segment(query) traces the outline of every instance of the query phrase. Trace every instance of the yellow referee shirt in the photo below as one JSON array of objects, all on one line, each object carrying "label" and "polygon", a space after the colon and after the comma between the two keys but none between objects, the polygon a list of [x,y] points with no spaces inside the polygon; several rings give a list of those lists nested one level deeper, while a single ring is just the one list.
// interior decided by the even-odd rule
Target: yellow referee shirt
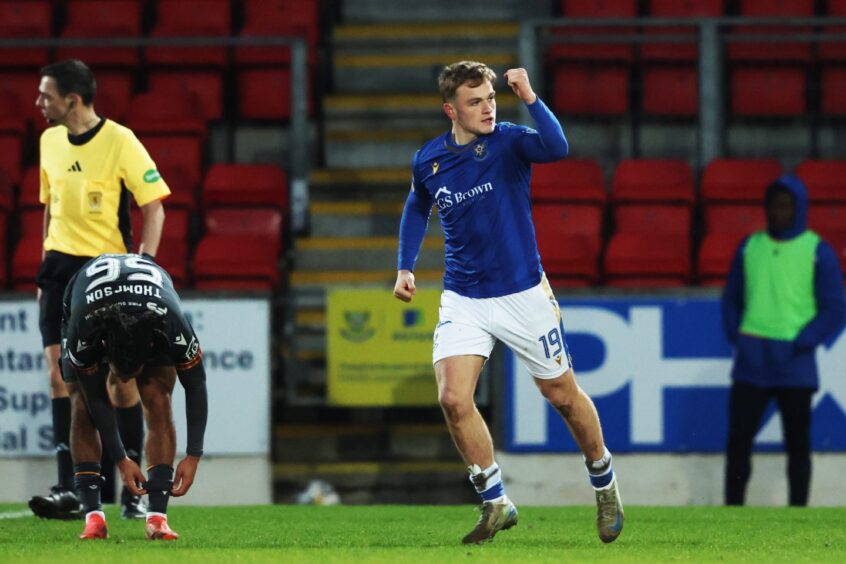
[{"label": "yellow referee shirt", "polygon": [[60,126],[49,128],[42,134],[40,142],[40,201],[50,207],[50,221],[44,245],[45,250],[53,250],[76,256],[97,256],[104,253],[126,253],[130,234],[128,189],[139,206],[167,197],[172,192],[157,171],[155,164],[143,146],[131,130],[107,119],[95,136],[82,145],[73,145],[68,138],[68,129]]}]

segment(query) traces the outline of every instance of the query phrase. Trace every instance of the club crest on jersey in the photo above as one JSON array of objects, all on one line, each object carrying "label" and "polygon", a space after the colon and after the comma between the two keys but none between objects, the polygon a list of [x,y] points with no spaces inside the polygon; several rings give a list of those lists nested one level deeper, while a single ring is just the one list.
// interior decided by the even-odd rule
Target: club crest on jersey
[{"label": "club crest on jersey", "polygon": [[485,159],[488,153],[487,150],[487,141],[481,141],[473,147],[474,158],[477,160],[481,160]]},{"label": "club crest on jersey", "polygon": [[101,212],[102,196],[102,192],[90,192],[87,194],[88,200],[89,212],[96,213]]},{"label": "club crest on jersey", "polygon": [[440,166],[438,162],[433,162],[432,165],[432,175],[437,174],[439,167]]}]

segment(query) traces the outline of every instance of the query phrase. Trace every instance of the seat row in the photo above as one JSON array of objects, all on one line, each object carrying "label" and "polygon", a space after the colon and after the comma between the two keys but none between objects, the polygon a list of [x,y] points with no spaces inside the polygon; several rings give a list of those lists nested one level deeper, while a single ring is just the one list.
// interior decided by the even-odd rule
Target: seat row
[{"label": "seat row", "polygon": [[[606,191],[601,169],[595,161],[574,159],[535,167],[532,180],[533,211],[539,248],[546,272],[553,284],[561,286],[590,286],[598,284],[626,287],[652,287],[723,283],[738,243],[747,235],[764,226],[763,199],[765,188],[784,171],[777,159],[744,160],[718,159],[709,164],[702,175],[697,202],[691,168],[682,160],[629,160],[621,162],[614,174],[610,193]],[[809,161],[801,164],[795,171],[808,185],[810,201],[809,225],[835,246],[845,267],[846,221],[846,161]]]},{"label": "seat row", "polygon": [[[313,51],[320,37],[318,0],[246,0],[235,2],[228,0],[68,0],[62,3],[45,0],[8,0],[0,3],[0,34],[4,39],[53,37],[54,21],[64,25],[56,36],[63,39],[143,37],[146,30],[150,38],[207,37],[228,37],[236,34],[241,37],[276,36],[302,36]],[[229,64],[248,65],[282,64],[290,62],[290,49],[286,47],[261,47],[245,46],[236,48],[231,58],[227,48],[219,46],[190,47],[174,46],[156,46],[143,49],[143,58],[149,64],[174,67],[205,66],[220,68]],[[141,62],[142,50],[132,47],[116,47],[102,48],[63,46],[56,50],[56,60],[79,58],[94,66],[132,67]],[[0,49],[0,66],[42,66],[51,59],[48,47]],[[233,24],[233,15],[244,24],[237,30]],[[154,21],[149,31],[144,29],[147,19]]]},{"label": "seat row", "polygon": [[[691,65],[653,65],[644,67],[638,81],[634,79],[635,71],[627,65],[582,63],[565,63],[552,66],[552,106],[557,113],[569,115],[624,116],[634,109],[633,90],[638,88],[639,109],[645,116],[696,118],[700,110],[697,66]],[[818,88],[809,88],[809,70],[803,65],[772,65],[736,67],[729,70],[726,107],[732,116],[739,118],[788,118],[805,116],[815,107],[825,117],[846,117],[846,64],[821,68],[819,79],[819,99],[814,93]]]},{"label": "seat row", "polygon": [[[288,191],[284,172],[274,165],[241,165],[217,164],[210,167],[203,184],[201,228],[193,224],[197,218],[195,200],[176,195],[165,200],[166,218],[157,259],[171,274],[178,288],[190,285],[199,288],[262,289],[273,290],[283,282],[278,263],[285,248],[288,211]],[[11,262],[9,285],[18,290],[33,288],[41,258],[43,206],[38,202],[38,169],[29,169],[15,214],[0,200],[0,287],[6,287],[7,248]],[[133,238],[137,250],[143,218],[141,211],[136,208],[131,213]],[[203,232],[190,258],[191,244],[197,231]],[[13,239],[5,234],[17,233]]]}]

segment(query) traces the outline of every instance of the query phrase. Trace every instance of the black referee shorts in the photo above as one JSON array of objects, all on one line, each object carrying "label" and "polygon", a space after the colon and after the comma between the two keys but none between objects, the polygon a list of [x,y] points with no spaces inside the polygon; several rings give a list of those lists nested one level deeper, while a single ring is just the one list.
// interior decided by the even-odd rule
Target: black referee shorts
[{"label": "black referee shorts", "polygon": [[39,325],[42,337],[43,347],[61,344],[61,324],[63,296],[68,283],[75,273],[87,262],[92,258],[70,255],[56,251],[47,251],[37,276],[36,283],[41,290],[41,294],[39,302]]}]

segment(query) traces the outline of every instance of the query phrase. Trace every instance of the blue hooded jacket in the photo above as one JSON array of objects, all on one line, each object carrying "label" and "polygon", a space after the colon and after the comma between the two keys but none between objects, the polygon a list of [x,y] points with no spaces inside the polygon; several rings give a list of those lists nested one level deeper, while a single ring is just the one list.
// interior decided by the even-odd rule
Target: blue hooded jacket
[{"label": "blue hooded jacket", "polygon": [[[743,316],[745,291],[744,256],[748,238],[740,244],[733,259],[722,298],[723,325],[728,339],[737,348],[731,376],[733,381],[742,382],[762,388],[797,387],[817,389],[819,380],[815,354],[816,347],[837,335],[842,330],[846,313],[842,273],[836,252],[827,242],[820,240],[816,250],[816,260],[814,272],[814,292],[818,313],[799,333],[794,341],[782,341],[740,334],[739,330]],[[795,212],[792,226],[780,232],[768,228],[769,237],[779,240],[789,240],[801,235],[807,228],[808,197],[806,188],[800,179],[793,175],[785,175],[773,182],[767,189],[767,200],[775,190],[786,190],[793,196]]]}]

